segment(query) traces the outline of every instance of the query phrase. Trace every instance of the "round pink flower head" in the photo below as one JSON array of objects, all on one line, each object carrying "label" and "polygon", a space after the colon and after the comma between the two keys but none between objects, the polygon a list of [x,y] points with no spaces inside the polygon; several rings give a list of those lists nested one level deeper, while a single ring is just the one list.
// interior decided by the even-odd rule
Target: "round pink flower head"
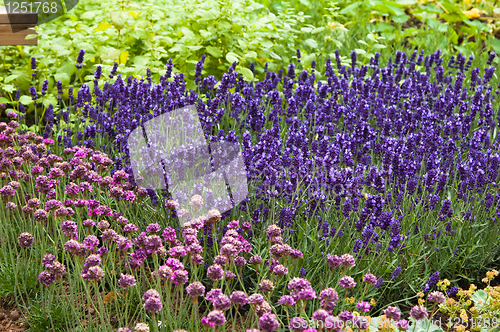
[{"label": "round pink flower head", "polygon": [[157,223],[151,223],[153,224],[149,224],[146,228],[146,232],[150,233],[151,234],[159,233],[161,230],[161,228],[159,224]]},{"label": "round pink flower head", "polygon": [[273,331],[277,330],[280,326],[280,325],[276,317],[276,315],[269,313],[264,313],[259,319],[259,326],[262,331],[270,332]]},{"label": "round pink flower head", "polygon": [[401,331],[405,331],[409,330],[410,326],[409,327],[409,323],[406,319],[402,319],[398,321],[397,320],[396,325],[397,325],[399,330]]},{"label": "round pink flower head", "polygon": [[173,272],[173,273],[170,277],[171,282],[175,285],[181,285],[187,283],[189,279],[188,274],[189,273],[185,270],[177,270]]},{"label": "round pink flower head", "polygon": [[326,301],[327,302],[331,302],[335,303],[340,299],[336,290],[332,288],[326,288],[320,292],[319,298]]},{"label": "round pink flower head", "polygon": [[121,287],[126,288],[136,285],[136,280],[134,276],[127,274],[125,274],[121,273],[121,277],[118,281],[118,283]]},{"label": "round pink flower head", "polygon": [[326,318],[331,315],[327,312],[328,311],[321,309],[317,309],[312,315],[312,319],[318,321],[325,321]]},{"label": "round pink flower head", "polygon": [[207,319],[208,323],[212,326],[223,326],[226,321],[226,319],[223,312],[219,310],[213,310],[207,315]]},{"label": "round pink flower head", "polygon": [[189,205],[196,209],[201,209],[199,208],[203,207],[203,197],[197,194],[193,196],[192,196]]},{"label": "round pink flower head", "polygon": [[291,331],[297,332],[301,332],[307,329],[308,325],[308,323],[304,318],[300,317],[294,317],[290,319],[290,323],[289,328]]},{"label": "round pink flower head", "polygon": [[265,293],[270,292],[274,290],[274,285],[272,281],[268,279],[264,279],[259,283],[258,288],[259,292]]},{"label": "round pink flower head", "polygon": [[227,227],[230,229],[237,229],[239,226],[239,220],[232,220],[228,225]]},{"label": "round pink flower head", "polygon": [[255,293],[248,297],[248,303],[251,305],[260,305],[264,302],[264,298],[261,294]]},{"label": "round pink flower head", "polygon": [[221,266],[220,265],[214,264],[215,265],[211,265],[207,270],[207,276],[213,281],[219,280],[223,278],[224,272]]},{"label": "round pink flower head", "polygon": [[186,287],[186,291],[191,297],[195,298],[203,295],[205,291],[205,287],[204,286],[201,282],[197,281],[190,284]]},{"label": "round pink flower head", "polygon": [[154,297],[158,298],[162,298],[161,297],[159,293],[156,289],[149,289],[143,294],[142,299],[145,301],[150,298],[154,298]]},{"label": "round pink flower head", "polygon": [[428,317],[428,314],[426,309],[425,306],[421,305],[415,305],[410,311],[410,316],[412,317],[416,320],[420,320],[424,319]]},{"label": "round pink flower head", "polygon": [[19,235],[18,240],[19,245],[24,248],[27,248],[32,246],[34,238],[33,237],[29,232],[24,232]]},{"label": "round pink flower head", "polygon": [[271,238],[274,237],[280,237],[281,235],[281,228],[277,225],[273,224],[273,225],[268,226],[266,230],[267,236]]},{"label": "round pink flower head", "polygon": [[363,281],[369,284],[374,285],[377,283],[377,279],[376,276],[370,273],[368,273],[363,276]]},{"label": "round pink flower head", "polygon": [[46,270],[45,270],[41,272],[38,277],[40,283],[46,286],[50,286],[55,280],[55,275]]},{"label": "round pink flower head", "polygon": [[248,262],[253,265],[256,265],[262,263],[263,260],[262,257],[258,256],[259,255],[255,255],[251,257],[250,258]]},{"label": "round pink flower head", "polygon": [[328,255],[327,258],[327,263],[332,269],[337,267],[341,265],[342,265],[342,260],[339,256],[335,255]]},{"label": "round pink flower head", "polygon": [[230,297],[232,301],[236,304],[240,306],[242,306],[248,303],[248,298],[246,293],[242,291],[234,291],[231,295]]},{"label": "round pink flower head", "polygon": [[341,256],[342,264],[347,267],[351,267],[355,266],[355,260],[353,256],[349,254],[344,254]]},{"label": "round pink flower head", "polygon": [[357,284],[352,277],[348,276],[345,276],[341,278],[339,282],[339,286],[340,286],[347,289],[354,288],[356,285]]},{"label": "round pink flower head", "polygon": [[278,301],[279,304],[286,307],[290,307],[296,304],[295,300],[294,299],[291,295],[283,295]]},{"label": "round pink flower head", "polygon": [[388,306],[383,312],[386,316],[387,318],[395,320],[399,320],[401,317],[401,312],[399,309],[399,308],[392,306]]},{"label": "round pink flower head", "polygon": [[438,291],[432,291],[428,296],[429,303],[430,302],[439,303],[443,303],[446,301],[445,297],[443,293]]},{"label": "round pink flower head", "polygon": [[144,308],[148,311],[154,313],[155,313],[161,310],[162,309],[162,305],[161,298],[159,297],[151,296],[145,300],[144,304]]},{"label": "round pink flower head", "polygon": [[356,306],[359,311],[369,312],[371,307],[371,304],[367,302],[361,301],[359,302],[358,302]]},{"label": "round pink flower head", "polygon": [[83,274],[83,278],[90,280],[98,281],[103,277],[104,277],[105,272],[104,271],[101,267],[96,265],[97,266],[92,266],[88,268],[87,272]]}]

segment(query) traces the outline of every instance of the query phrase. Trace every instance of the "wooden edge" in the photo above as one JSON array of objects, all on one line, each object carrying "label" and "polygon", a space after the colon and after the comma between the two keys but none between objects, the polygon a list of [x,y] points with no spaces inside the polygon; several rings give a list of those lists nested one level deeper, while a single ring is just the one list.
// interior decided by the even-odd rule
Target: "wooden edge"
[{"label": "wooden edge", "polygon": [[18,13],[8,14],[5,6],[0,6],[0,24],[37,24],[38,22],[38,17],[37,13]]}]

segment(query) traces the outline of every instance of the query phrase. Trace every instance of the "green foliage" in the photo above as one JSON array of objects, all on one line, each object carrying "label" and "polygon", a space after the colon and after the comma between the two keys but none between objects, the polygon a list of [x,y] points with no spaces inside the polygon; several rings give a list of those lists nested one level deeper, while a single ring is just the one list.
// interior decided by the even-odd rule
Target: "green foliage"
[{"label": "green foliage", "polygon": [[[0,93],[12,92],[19,88],[25,93],[32,83],[41,91],[42,80],[32,82],[29,58],[37,57],[39,77],[48,77],[49,89],[44,99],[46,103],[56,104],[57,93],[55,85],[59,79],[64,85],[84,82],[93,79],[92,74],[98,64],[104,65],[103,69],[110,70],[115,61],[119,63],[124,75],[146,76],[146,69],[151,68],[154,80],[164,73],[164,66],[171,57],[176,70],[187,74],[188,88],[194,88],[195,64],[206,53],[205,73],[218,76],[235,61],[248,81],[254,77],[248,68],[251,62],[261,63],[270,62],[269,68],[274,70],[290,63],[289,50],[302,45],[312,48],[317,47],[316,34],[324,29],[317,30],[314,24],[304,24],[307,16],[285,8],[276,14],[271,13],[266,7],[252,0],[227,0],[193,1],[164,0],[152,2],[136,1],[125,2],[86,0],[79,3],[69,14],[38,27],[39,41],[38,46],[8,46],[3,51],[3,64],[0,69],[3,79],[0,83]],[[86,50],[84,67],[77,72],[75,63],[79,49]]]}]

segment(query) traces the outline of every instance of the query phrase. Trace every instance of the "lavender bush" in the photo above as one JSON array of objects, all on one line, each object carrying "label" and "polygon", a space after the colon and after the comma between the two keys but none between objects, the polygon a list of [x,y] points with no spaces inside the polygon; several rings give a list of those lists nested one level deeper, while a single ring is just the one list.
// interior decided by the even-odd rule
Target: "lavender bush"
[{"label": "lavender bush", "polygon": [[[369,65],[358,66],[355,52],[351,53],[351,67],[343,66],[337,51],[336,69],[328,59],[325,70],[328,81],[315,82],[316,67],[311,73],[291,63],[286,74],[267,71],[263,81],[245,82],[232,66],[219,82],[213,76],[203,77],[203,59],[199,62],[196,71],[197,91],[186,90],[183,73],[173,75],[171,63],[158,84],[153,83],[149,76],[143,79],[123,78],[113,70],[108,81],[98,69],[93,87],[82,85],[75,100],[68,105],[61,103],[55,120],[52,107],[48,111],[46,134],[55,131],[58,135],[58,149],[75,145],[96,146],[113,155],[115,169],[123,169],[131,175],[127,137],[132,130],[159,115],[187,105],[195,104],[209,142],[239,142],[242,146],[251,192],[246,202],[230,213],[233,219],[245,214],[255,229],[276,220],[294,245],[311,252],[303,267],[315,276],[322,254],[338,247],[351,251],[363,260],[363,268],[371,268],[391,283],[410,291],[412,284],[436,271],[451,275],[481,267],[497,258],[499,195],[496,191],[499,173],[498,136],[498,92],[495,68],[491,66],[495,53],[488,55],[484,73],[471,65],[480,60],[463,56],[451,57],[446,66],[439,50],[429,56],[417,51],[410,55],[400,52],[384,66],[379,63],[379,54],[372,58]],[[149,192],[153,203],[165,211],[168,192]],[[75,125],[69,123],[69,113],[82,115]]]}]

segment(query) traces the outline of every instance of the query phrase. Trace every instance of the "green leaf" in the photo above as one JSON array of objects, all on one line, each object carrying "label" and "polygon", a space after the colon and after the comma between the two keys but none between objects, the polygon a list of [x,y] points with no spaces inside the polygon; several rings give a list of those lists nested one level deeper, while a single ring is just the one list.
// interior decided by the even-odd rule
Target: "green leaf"
[{"label": "green leaf", "polygon": [[362,49],[354,49],[354,51],[358,54],[366,54],[366,51]]},{"label": "green leaf", "polygon": [[324,29],[325,31],[325,27],[318,27],[320,28],[316,28],[311,31],[311,34],[316,34],[323,31]]},{"label": "green leaf", "polygon": [[168,50],[168,51],[173,53],[174,52],[184,53],[186,50],[186,45],[179,43],[178,43]]},{"label": "green leaf", "polygon": [[409,20],[409,16],[405,14],[401,15],[393,16],[392,19],[395,23],[399,23],[401,24],[408,21]]},{"label": "green leaf", "polygon": [[254,51],[248,51],[246,55],[247,58],[257,58],[257,53]]},{"label": "green leaf", "polygon": [[449,2],[442,1],[441,3],[444,8],[450,12],[455,13],[461,14],[461,15],[465,16],[460,9],[456,6]]},{"label": "green leaf", "polygon": [[14,92],[16,90],[14,85],[10,84],[6,84],[2,86],[2,88],[5,92],[10,93]]},{"label": "green leaf", "polygon": [[496,39],[492,39],[490,43],[490,46],[494,49],[495,53],[500,54],[500,40],[495,38]]},{"label": "green leaf", "polygon": [[63,85],[64,86],[68,85],[70,82],[70,77],[65,73],[63,73],[59,72],[54,75],[54,80],[55,78],[56,82],[60,80]]},{"label": "green leaf", "polygon": [[112,27],[112,25],[106,22],[101,22],[97,27],[93,29],[94,32],[101,31],[103,31],[111,27]]},{"label": "green leaf", "polygon": [[304,41],[304,43],[312,48],[317,48],[318,46],[317,42],[313,39],[308,39]]},{"label": "green leaf", "polygon": [[248,81],[252,81],[254,78],[254,76],[251,70],[247,68],[242,67],[241,69],[240,67],[240,71],[244,78]]},{"label": "green leaf", "polygon": [[205,48],[208,53],[213,56],[217,58],[218,58],[222,57],[222,53],[220,49],[217,47],[212,46],[208,46]]},{"label": "green leaf", "polygon": [[120,53],[121,55],[121,51],[117,49],[111,48],[108,52],[101,55],[100,57],[102,61],[109,60],[114,60],[119,59]]},{"label": "green leaf", "polygon": [[20,97],[19,102],[20,102],[24,105],[29,105],[34,102],[33,101],[31,97],[24,95]]},{"label": "green leaf", "polygon": [[374,44],[372,47],[372,48],[377,49],[382,49],[386,48],[386,46],[382,44]]},{"label": "green leaf", "polygon": [[0,104],[7,104],[11,102],[6,98],[4,97],[0,97]]},{"label": "green leaf", "polygon": [[232,52],[228,52],[226,55],[226,57],[227,61],[231,63],[231,64],[235,62],[236,62],[240,61],[238,59],[238,55]]},{"label": "green leaf", "polygon": [[6,77],[4,81],[6,83],[7,83],[11,81],[16,80],[18,77],[18,75],[11,75],[7,77]]},{"label": "green leaf", "polygon": [[130,16],[131,15],[127,12],[129,11],[122,10],[121,11],[117,11],[111,12],[111,20],[113,24],[117,30],[121,30],[123,28],[127,21]]},{"label": "green leaf", "polygon": [[267,52],[271,58],[278,60],[282,60],[282,58],[277,54],[269,50]]},{"label": "green leaf", "polygon": [[[488,295],[485,291],[481,290],[476,290],[474,294],[471,296],[471,300],[474,301],[476,307],[480,308],[479,309],[486,304],[486,301],[488,297]],[[482,301],[482,304],[479,304],[479,301]]]},{"label": "green leaf", "polygon": [[368,43],[363,40],[358,40],[359,43],[366,45],[368,45]]}]

